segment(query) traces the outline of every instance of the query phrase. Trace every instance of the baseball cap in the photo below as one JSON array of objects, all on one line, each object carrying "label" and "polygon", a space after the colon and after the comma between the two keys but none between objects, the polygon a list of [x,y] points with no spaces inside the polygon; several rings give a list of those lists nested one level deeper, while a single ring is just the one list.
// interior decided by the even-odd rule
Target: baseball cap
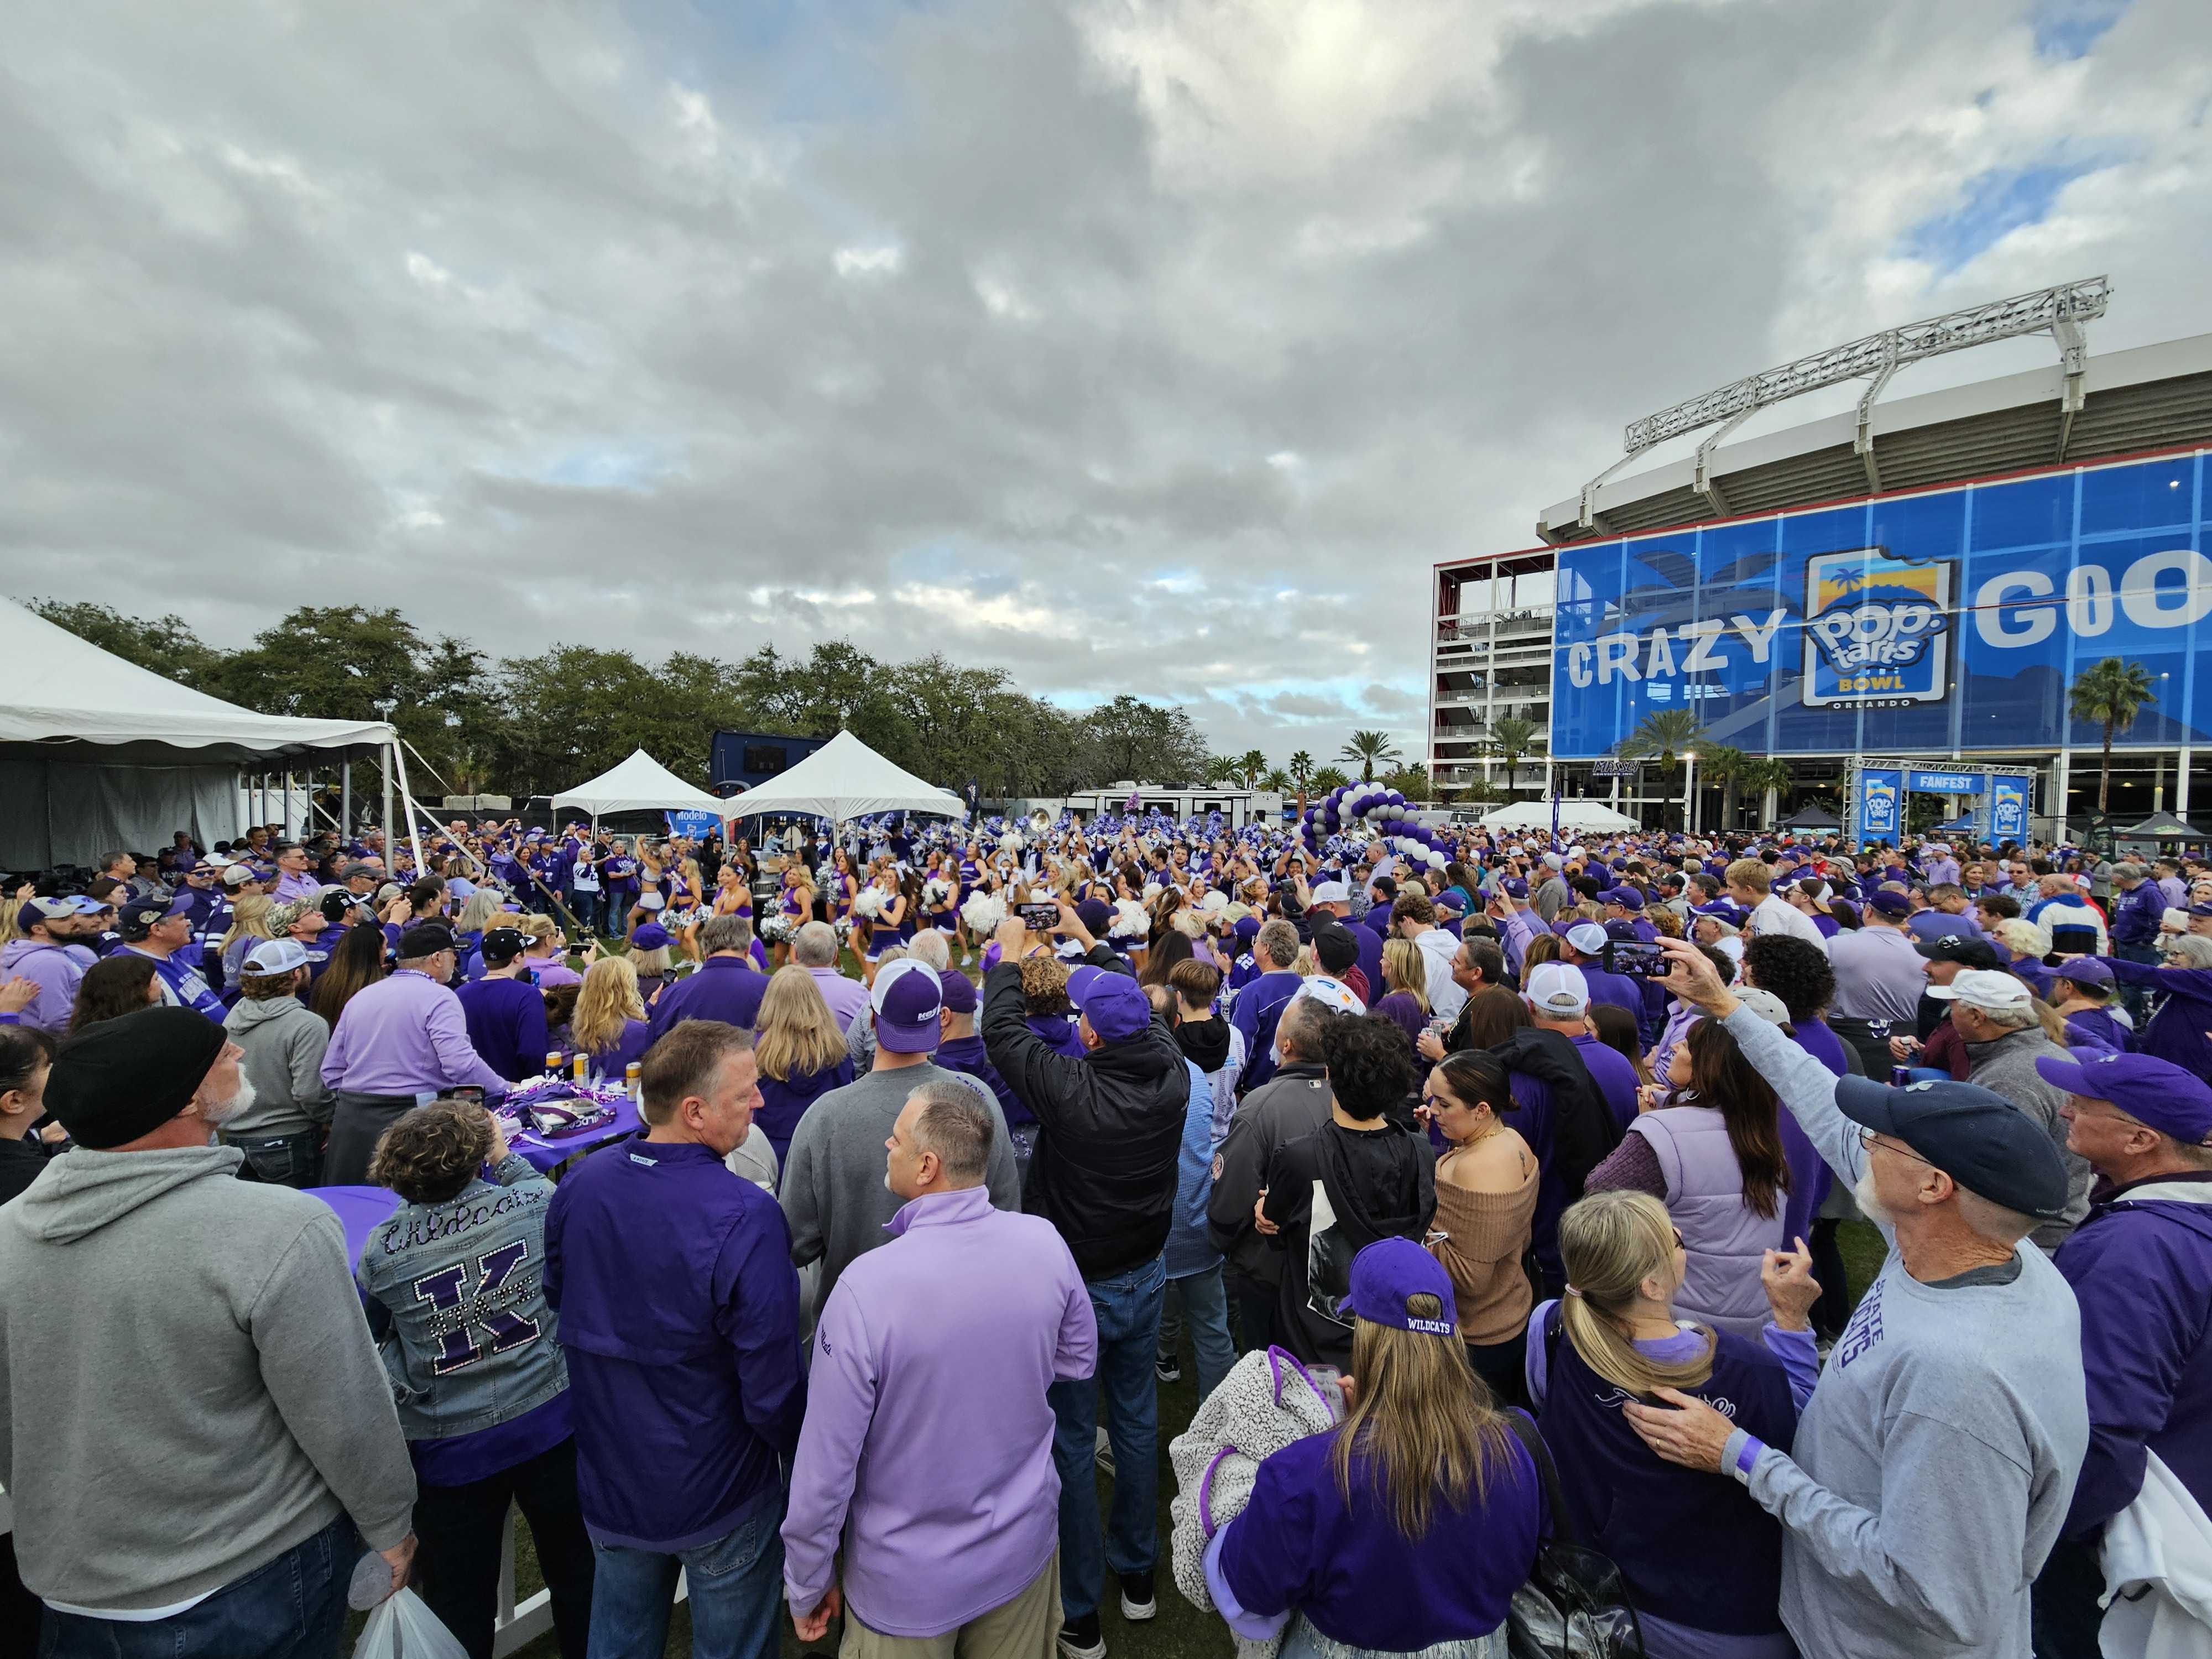
[{"label": "baseball cap", "polygon": [[1634,887],[1623,885],[1609,890],[1603,896],[1607,902],[1618,904],[1629,910],[1642,910],[1646,902],[1643,893]]},{"label": "baseball cap", "polygon": [[125,940],[135,942],[145,939],[153,927],[169,918],[190,915],[192,906],[188,899],[180,896],[173,900],[152,900],[126,904],[119,913],[118,931]]},{"label": "baseball cap", "polygon": [[1865,899],[1867,907],[1889,917],[1903,917],[1911,914],[1911,902],[1906,895],[1887,888],[1877,890]]},{"label": "baseball cap", "polygon": [[234,862],[223,870],[222,878],[227,885],[240,886],[260,878],[258,873],[251,866],[241,862]]},{"label": "baseball cap", "polygon": [[1348,902],[1350,896],[1348,886],[1343,882],[1332,880],[1322,882],[1311,889],[1311,899],[1314,903]]},{"label": "baseball cap", "polygon": [[893,1053],[928,1053],[937,1049],[940,1034],[939,1017],[943,1003],[941,980],[934,969],[914,957],[905,957],[880,969],[869,997],[878,1046]]},{"label": "baseball cap", "polygon": [[1571,1018],[1586,1012],[1589,1000],[1587,979],[1581,969],[1572,964],[1548,962],[1539,964],[1530,974],[1528,984],[1528,998],[1539,1013],[1561,1018]]},{"label": "baseball cap", "polygon": [[657,923],[647,922],[639,926],[631,935],[632,948],[641,951],[659,950],[669,945],[670,936],[666,929]]},{"label": "baseball cap", "polygon": [[1934,939],[1922,939],[1915,941],[1914,947],[1917,953],[1930,960],[1957,962],[1971,969],[1996,969],[1999,965],[1999,959],[1993,946],[1986,939],[1961,934],[1945,934]]},{"label": "baseball cap", "polygon": [[1757,988],[1736,987],[1732,989],[1739,1002],[1771,1024],[1779,1026],[1791,1024],[1786,1006],[1774,993]]},{"label": "baseball cap", "polygon": [[441,921],[428,921],[409,927],[400,934],[396,948],[398,958],[410,960],[427,957],[455,948],[452,930]]},{"label": "baseball cap", "polygon": [[1946,1080],[1917,1082],[1899,1088],[1867,1078],[1845,1076],[1835,1081],[1837,1107],[1851,1121],[1903,1141],[1913,1153],[1951,1176],[1963,1188],[2008,1208],[2050,1220],[2063,1215],[2068,1190],[2067,1169],[2045,1129],[2002,1097],[1972,1084]]},{"label": "baseball cap", "polygon": [[2108,963],[2094,957],[2082,957],[2064,963],[2053,971],[2053,977],[2064,979],[2081,986],[2110,987],[2115,981]]},{"label": "baseball cap", "polygon": [[1130,1040],[1146,1030],[1152,1018],[1150,1002],[1132,975],[1087,964],[1073,969],[1069,976],[1067,994],[1073,1006],[1090,1020],[1092,1029],[1102,1040],[1109,1042]]},{"label": "baseball cap", "polygon": [[2188,1146],[2202,1146],[2212,1139],[2212,1086],[2180,1066],[2148,1054],[2106,1053],[2075,1061],[2052,1056],[2038,1058],[2035,1067],[2045,1080],[2072,1094],[2106,1101],[2134,1119]]},{"label": "baseball cap", "polygon": [[16,924],[19,930],[27,931],[33,926],[58,921],[82,913],[75,899],[71,897],[43,898],[34,897],[24,902],[17,913]]},{"label": "baseball cap", "polygon": [[246,955],[243,966],[243,972],[258,975],[287,974],[306,965],[313,959],[307,949],[297,941],[286,938],[263,941]]},{"label": "baseball cap", "polygon": [[1317,1001],[1334,1012],[1357,1015],[1365,1013],[1365,1006],[1352,989],[1340,980],[1327,975],[1313,975],[1304,978],[1296,996]]},{"label": "baseball cap", "polygon": [[939,976],[943,1008],[947,1012],[957,1014],[974,1013],[978,1006],[978,992],[974,981],[964,974],[957,971],[947,971]]},{"label": "baseball cap", "polygon": [[1584,954],[1594,956],[1602,951],[1607,939],[1604,927],[1596,922],[1583,921],[1570,926],[1565,936],[1568,943]]},{"label": "baseball cap", "polygon": [[480,951],[486,965],[502,966],[522,954],[526,946],[526,938],[519,930],[510,927],[495,927],[485,931],[480,942]]},{"label": "baseball cap", "polygon": [[1948,986],[1929,985],[1926,994],[1939,1000],[1954,1000],[1987,1009],[2025,1008],[2031,1005],[2033,995],[2025,982],[2008,972],[1971,968],[1960,973]]},{"label": "baseball cap", "polygon": [[[1353,1258],[1344,1306],[1370,1322],[1419,1334],[1456,1338],[1455,1302],[1449,1276],[1435,1257],[1413,1239],[1394,1237],[1377,1240],[1361,1249]],[[1416,1317],[1407,1310],[1409,1299],[1417,1294],[1436,1297],[1441,1312],[1435,1317]]]},{"label": "baseball cap", "polygon": [[1500,884],[1504,894],[1516,900],[1524,900],[1528,897],[1528,887],[1526,880],[1517,877],[1504,878]]}]

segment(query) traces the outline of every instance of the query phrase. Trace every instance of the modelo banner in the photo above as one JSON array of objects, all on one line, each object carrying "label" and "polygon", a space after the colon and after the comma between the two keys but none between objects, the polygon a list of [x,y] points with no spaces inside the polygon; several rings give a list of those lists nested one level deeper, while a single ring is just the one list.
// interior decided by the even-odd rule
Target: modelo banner
[{"label": "modelo banner", "polygon": [[705,811],[668,811],[665,814],[671,835],[701,840],[720,833],[721,821],[717,815]]},{"label": "modelo banner", "polygon": [[1899,841],[1904,819],[1904,778],[1899,769],[1862,769],[1859,774],[1857,817],[1857,842],[1881,842],[1893,844]]},{"label": "modelo banner", "polygon": [[2205,453],[2064,471],[1726,523],[1574,544],[1559,550],[1552,749],[1561,758],[1604,756],[1653,713],[1688,708],[1698,714],[1705,741],[1771,754],[2055,750],[2102,742],[2099,727],[2067,719],[2067,690],[2079,672],[2107,656],[2141,663],[2151,672],[2155,698],[2118,744],[2203,744],[2212,728],[2212,676],[2195,672],[2196,653],[2212,644],[2212,560],[2205,550]]}]

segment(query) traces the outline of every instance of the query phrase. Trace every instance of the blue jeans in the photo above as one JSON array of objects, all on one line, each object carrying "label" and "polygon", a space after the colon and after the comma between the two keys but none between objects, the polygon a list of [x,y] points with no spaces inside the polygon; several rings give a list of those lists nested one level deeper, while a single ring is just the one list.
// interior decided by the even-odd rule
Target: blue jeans
[{"label": "blue jeans", "polygon": [[1210,1395],[1236,1362],[1237,1350],[1230,1333],[1223,1265],[1218,1262],[1206,1271],[1169,1279],[1158,1342],[1163,1358],[1176,1355],[1186,1318],[1189,1326],[1201,1401]]},{"label": "blue jeans", "polygon": [[599,892],[576,890],[568,895],[568,907],[581,927],[598,932],[602,914],[602,895]]},{"label": "blue jeans", "polygon": [[[1060,1483],[1060,1511],[1062,1607],[1070,1621],[1097,1610],[1107,1565],[1119,1574],[1151,1572],[1157,1556],[1158,1402],[1153,1367],[1165,1282],[1164,1262],[1157,1258],[1117,1274],[1085,1280],[1098,1328],[1098,1360],[1096,1378],[1054,1382],[1048,1394],[1056,1420],[1053,1456]],[[1101,1389],[1115,1468],[1110,1517],[1103,1536],[1096,1492],[1096,1437]]]},{"label": "blue jeans", "polygon": [[679,1570],[684,1572],[691,1614],[691,1652],[696,1659],[773,1659],[778,1651],[784,1553],[779,1531],[783,1507],[779,1496],[759,1503],[749,1517],[720,1538],[696,1547],[666,1553],[594,1544],[595,1573],[592,1583],[589,1650],[592,1659],[661,1659]]},{"label": "blue jeans", "polygon": [[42,1625],[40,1659],[331,1659],[337,1654],[345,1619],[348,1583],[362,1546],[351,1522],[343,1515],[329,1526],[181,1613],[155,1621],[137,1623],[95,1619],[46,1610]]}]

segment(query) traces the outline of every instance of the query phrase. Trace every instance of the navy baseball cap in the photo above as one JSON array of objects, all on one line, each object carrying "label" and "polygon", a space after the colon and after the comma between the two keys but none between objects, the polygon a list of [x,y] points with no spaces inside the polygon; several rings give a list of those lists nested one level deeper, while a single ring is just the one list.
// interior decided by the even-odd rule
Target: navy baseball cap
[{"label": "navy baseball cap", "polygon": [[[1358,1317],[1376,1324],[1421,1334],[1456,1338],[1455,1303],[1451,1281],[1444,1268],[1425,1249],[1408,1237],[1395,1237],[1377,1240],[1357,1252],[1350,1269],[1348,1293],[1344,1304]],[[1441,1312],[1436,1316],[1415,1316],[1407,1310],[1408,1300],[1416,1294],[1436,1297]]]},{"label": "navy baseball cap", "polygon": [[2036,1060],[2038,1073],[2047,1082],[2072,1094],[2106,1101],[2134,1119],[2188,1146],[2203,1146],[2212,1141],[2212,1086],[2178,1065],[2148,1054],[2107,1052],[2075,1061],[2047,1057]]},{"label": "navy baseball cap", "polygon": [[1899,1087],[1870,1079],[1848,1076],[1837,1079],[1835,1098],[1839,1110],[1854,1122],[1901,1140],[1918,1157],[1950,1176],[1960,1187],[2007,1208],[2048,1220],[2062,1217],[2067,1200],[2068,1172],[2057,1150],[2043,1127],[1990,1090],[1957,1081],[1925,1081]]},{"label": "navy baseball cap", "polygon": [[416,923],[406,928],[399,936],[396,947],[398,957],[405,961],[425,958],[455,948],[453,932],[443,921],[433,920]]},{"label": "navy baseball cap", "polygon": [[935,969],[915,957],[896,959],[879,970],[870,996],[878,1046],[893,1053],[930,1053],[938,1048],[940,1034],[939,1014],[943,1006],[942,982]]},{"label": "navy baseball cap", "polygon": [[480,951],[484,962],[490,966],[504,965],[524,953],[527,941],[520,930],[509,927],[495,927],[484,932],[480,941]]},{"label": "navy baseball cap", "polygon": [[128,904],[120,912],[118,931],[125,940],[134,942],[145,939],[153,927],[167,919],[191,915],[193,907],[188,898],[180,896],[170,901],[155,900]]},{"label": "navy baseball cap", "polygon": [[1071,971],[1066,989],[1071,1003],[1088,1020],[1099,1038],[1107,1042],[1127,1041],[1138,1036],[1148,1027],[1153,1016],[1150,1002],[1133,976],[1085,963]]}]

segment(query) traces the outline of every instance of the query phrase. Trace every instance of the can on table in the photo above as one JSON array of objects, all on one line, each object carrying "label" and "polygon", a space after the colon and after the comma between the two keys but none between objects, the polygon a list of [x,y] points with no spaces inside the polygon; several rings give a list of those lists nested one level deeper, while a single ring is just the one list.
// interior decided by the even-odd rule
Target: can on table
[{"label": "can on table", "polygon": [[1899,1066],[1893,1068],[1891,1075],[1891,1083],[1893,1087],[1906,1087],[1913,1081],[1909,1066]]}]

